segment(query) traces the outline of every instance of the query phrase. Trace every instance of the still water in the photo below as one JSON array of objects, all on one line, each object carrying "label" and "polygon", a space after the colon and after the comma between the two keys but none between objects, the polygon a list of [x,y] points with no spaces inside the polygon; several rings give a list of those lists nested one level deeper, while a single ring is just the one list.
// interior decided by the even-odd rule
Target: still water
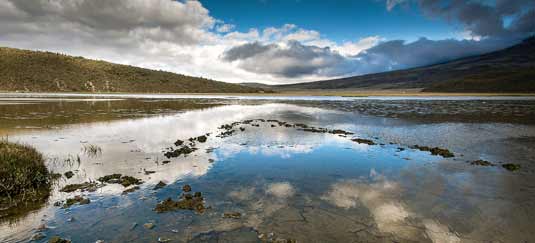
[{"label": "still water", "polygon": [[[10,140],[33,145],[46,156],[49,170],[59,173],[74,171],[74,176],[68,179],[64,176],[58,180],[47,203],[15,215],[3,215],[0,221],[0,242],[26,242],[36,235],[45,237],[35,242],[44,242],[56,235],[74,242],[207,242],[271,242],[459,242],[530,242],[535,224],[535,180],[533,176],[535,159],[535,125],[533,115],[535,103],[532,99],[405,99],[322,98],[306,99],[249,99],[212,96],[208,97],[91,97],[26,96],[4,97],[0,100],[0,134]],[[65,185],[94,181],[100,177],[115,173],[136,177],[143,181],[139,189],[129,193],[123,193],[127,188],[117,184],[109,184],[94,191],[59,192]],[[177,201],[184,185],[190,185],[193,192],[201,192],[207,209],[202,213],[186,210],[157,213],[153,208],[167,197]],[[201,136],[209,133],[206,142],[196,142],[194,152],[174,158],[163,156],[169,148],[176,148],[175,141]],[[414,145],[448,148],[456,157],[446,158],[410,148]],[[53,204],[79,194],[90,199],[90,203],[63,208]],[[349,135],[307,131],[301,127],[282,124],[305,124],[309,127],[343,130],[354,133]],[[233,127],[234,133],[229,136],[217,136],[226,131],[220,126],[248,120]],[[497,166],[479,166],[469,164],[478,158],[493,162]],[[520,164],[521,170],[509,171],[499,166],[505,163]],[[353,142],[353,138],[372,140],[375,145]],[[98,153],[88,153],[86,149],[89,145],[99,147]],[[154,190],[159,181],[167,184],[163,188]],[[224,217],[224,213],[234,213],[238,217]]]}]

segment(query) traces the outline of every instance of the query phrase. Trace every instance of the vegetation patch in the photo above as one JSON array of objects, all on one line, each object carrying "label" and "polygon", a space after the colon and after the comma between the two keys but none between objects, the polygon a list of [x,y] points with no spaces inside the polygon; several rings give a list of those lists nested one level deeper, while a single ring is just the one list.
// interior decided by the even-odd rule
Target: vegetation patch
[{"label": "vegetation patch", "polygon": [[505,163],[507,164],[503,164],[502,167],[510,171],[515,171],[520,169],[520,165],[511,163]]},{"label": "vegetation patch", "polygon": [[83,182],[85,183],[75,184],[70,184],[65,186],[61,189],[59,190],[62,192],[67,192],[67,193],[76,191],[78,190],[92,192],[96,191],[99,188],[103,186],[101,185],[100,185],[95,182]]},{"label": "vegetation patch", "polygon": [[491,162],[484,160],[476,160],[469,163],[472,165],[487,166],[493,166],[495,165]]},{"label": "vegetation patch", "polygon": [[103,183],[118,184],[120,184],[126,187],[133,185],[139,185],[143,183],[144,182],[140,179],[135,178],[131,176],[129,176],[118,174],[111,174],[113,175],[108,175],[98,178],[97,180]]},{"label": "vegetation patch", "polygon": [[203,213],[206,209],[203,198],[201,192],[196,192],[192,195],[188,192],[191,192],[191,188],[188,184],[183,187],[183,194],[177,202],[169,198],[157,204],[154,210],[159,213],[178,210],[194,210],[198,213]]},{"label": "vegetation patch", "polygon": [[454,154],[447,149],[436,147],[431,147],[425,146],[415,145],[410,148],[416,149],[422,151],[427,151],[431,152],[432,155],[439,156],[446,158],[454,157]]},{"label": "vegetation patch", "polygon": [[37,150],[31,146],[8,142],[7,140],[0,140],[0,211],[6,210],[12,207],[22,205],[29,203],[45,202],[49,195],[51,181],[48,170],[45,165],[43,156]]}]

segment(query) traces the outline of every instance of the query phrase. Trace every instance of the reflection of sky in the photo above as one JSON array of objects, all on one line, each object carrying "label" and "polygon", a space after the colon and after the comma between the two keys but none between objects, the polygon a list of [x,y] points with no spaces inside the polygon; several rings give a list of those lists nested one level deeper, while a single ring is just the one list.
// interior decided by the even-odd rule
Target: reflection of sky
[{"label": "reflection of sky", "polygon": [[[343,215],[349,215],[362,207],[369,212],[380,232],[410,237],[423,230],[429,239],[439,242],[459,242],[456,233],[466,225],[492,229],[492,217],[483,220],[478,214],[480,209],[493,216],[509,212],[506,207],[499,209],[496,205],[511,206],[509,199],[497,198],[511,178],[510,174],[503,175],[499,168],[466,168],[464,161],[446,160],[410,150],[396,152],[397,145],[371,146],[355,143],[337,135],[309,133],[282,127],[271,128],[269,123],[262,123],[260,128],[244,125],[245,131],[224,139],[216,138],[219,125],[253,118],[276,119],[293,123],[305,123],[310,125],[343,129],[356,132],[356,136],[368,138],[378,136],[378,141],[387,143],[391,141],[409,144],[424,140],[423,145],[443,144],[457,152],[462,145],[491,138],[501,138],[508,134],[517,135],[522,131],[506,125],[497,126],[468,124],[394,125],[382,118],[369,122],[351,114],[322,109],[283,104],[252,105],[233,105],[190,111],[173,115],[66,126],[51,130],[27,131],[8,139],[34,145],[51,159],[48,163],[54,171],[78,170],[74,178],[67,181],[61,181],[61,185],[95,179],[106,174],[121,173],[141,178],[146,182],[141,188],[150,188],[160,180],[170,183],[180,180],[196,183],[196,189],[204,192],[210,203],[224,203],[226,199],[244,203],[246,214],[244,226],[260,227],[271,221],[285,225],[272,216],[296,206],[294,200],[303,200],[316,206],[314,213],[319,217],[327,212],[314,203],[318,203]],[[93,202],[81,211],[74,209],[72,213],[99,214],[94,216],[103,229],[107,227],[105,209],[97,209],[103,205],[112,205],[118,220],[128,221],[132,217],[155,217],[151,211],[156,201],[150,190],[141,190],[142,195],[149,197],[147,202],[128,196],[115,197],[125,188],[118,185],[109,185],[90,195]],[[45,218],[59,220],[71,216],[69,211],[57,210],[50,206],[12,227],[0,225],[0,236],[22,234],[26,235]],[[176,158],[166,165],[159,163],[164,159],[162,150],[172,145],[176,140],[199,136],[206,133],[212,133],[207,142],[197,144],[199,150],[187,157]],[[85,156],[81,149],[84,144],[95,144],[102,148],[103,154],[94,158]],[[65,157],[81,155],[81,164],[75,162],[70,166],[63,163]],[[54,193],[52,201],[65,198],[68,194]],[[519,216],[513,220],[515,226],[525,226]],[[482,237],[484,231],[475,231],[469,236]],[[472,128],[476,127],[483,136],[475,137]],[[151,170],[157,172],[146,176],[142,170]],[[172,188],[169,196],[176,197],[176,189]],[[215,148],[214,153],[205,153],[207,148]],[[132,214],[119,212],[126,209]],[[64,231],[72,230],[67,224]]]}]

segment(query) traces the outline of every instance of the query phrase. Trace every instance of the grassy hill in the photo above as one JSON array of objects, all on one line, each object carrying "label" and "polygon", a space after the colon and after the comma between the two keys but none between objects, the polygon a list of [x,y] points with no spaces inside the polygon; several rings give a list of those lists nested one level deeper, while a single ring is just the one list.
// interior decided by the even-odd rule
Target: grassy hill
[{"label": "grassy hill", "polygon": [[149,93],[235,93],[260,92],[262,89],[215,81],[207,79],[187,76],[168,72],[152,70],[125,65],[115,64],[103,61],[91,60],[80,57],[74,57],[56,53],[31,51],[4,47],[0,47],[0,91],[59,92],[126,92]]},{"label": "grassy hill", "polygon": [[419,89],[430,92],[535,92],[535,37],[531,37],[516,45],[506,49],[482,55],[464,58],[440,64],[403,70],[372,74],[331,80],[286,85],[272,86],[276,90],[299,90],[322,89],[338,90],[361,89]]}]

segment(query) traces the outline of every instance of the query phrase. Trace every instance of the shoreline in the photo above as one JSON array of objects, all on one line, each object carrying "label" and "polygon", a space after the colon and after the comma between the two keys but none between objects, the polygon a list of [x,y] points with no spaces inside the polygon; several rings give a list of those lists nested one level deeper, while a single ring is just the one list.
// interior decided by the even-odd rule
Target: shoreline
[{"label": "shoreline", "polygon": [[416,90],[351,90],[347,91],[329,90],[323,90],[319,91],[311,90],[287,91],[282,91],[271,93],[141,93],[111,92],[32,92],[24,92],[2,91],[0,89],[0,97],[5,96],[30,96],[34,95],[37,96],[41,95],[48,96],[62,96],[69,97],[70,95],[75,96],[82,96],[86,97],[94,95],[94,96],[133,95],[160,95],[164,96],[169,95],[200,96],[235,96],[268,97],[273,96],[277,97],[294,96],[302,96],[306,97],[321,96],[348,97],[346,98],[356,97],[354,98],[363,97],[535,97],[535,93],[498,93],[494,92],[484,93],[477,93],[469,92],[465,93],[455,92],[423,92]]}]

